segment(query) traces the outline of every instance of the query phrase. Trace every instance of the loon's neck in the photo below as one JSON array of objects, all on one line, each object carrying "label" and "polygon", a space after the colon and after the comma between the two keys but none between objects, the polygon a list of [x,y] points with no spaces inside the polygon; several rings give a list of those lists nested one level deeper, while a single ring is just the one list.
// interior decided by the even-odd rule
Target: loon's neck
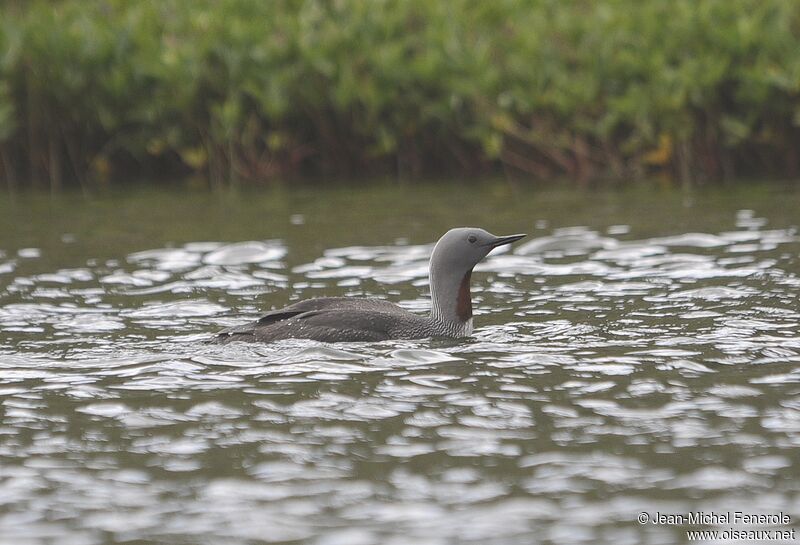
[{"label": "loon's neck", "polygon": [[431,320],[445,325],[466,335],[470,334],[472,330],[472,307],[470,287],[471,269],[462,275],[448,273],[436,272],[432,269],[430,273],[431,305]]}]

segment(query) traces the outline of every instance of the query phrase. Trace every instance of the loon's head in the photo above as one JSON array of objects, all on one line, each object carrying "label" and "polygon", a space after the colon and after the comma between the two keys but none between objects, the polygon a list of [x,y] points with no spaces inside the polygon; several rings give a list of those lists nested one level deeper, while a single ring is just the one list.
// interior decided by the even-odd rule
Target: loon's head
[{"label": "loon's head", "polygon": [[480,228],[463,227],[451,229],[443,235],[436,244],[431,257],[430,265],[433,272],[453,272],[462,277],[469,272],[494,248],[512,243],[523,238],[526,234],[518,234],[507,236],[496,236]]},{"label": "loon's head", "polygon": [[467,325],[467,329],[471,329],[472,312],[470,286],[471,273],[474,267],[495,248],[512,243],[527,235],[521,234],[497,237],[481,228],[453,228],[443,235],[435,245],[430,261],[430,282],[432,303],[431,312],[432,318],[441,322]]}]

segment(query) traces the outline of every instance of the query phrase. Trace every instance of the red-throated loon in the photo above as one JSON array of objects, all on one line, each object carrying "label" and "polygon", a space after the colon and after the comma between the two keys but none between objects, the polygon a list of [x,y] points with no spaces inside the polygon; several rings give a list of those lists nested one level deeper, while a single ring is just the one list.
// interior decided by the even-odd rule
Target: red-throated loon
[{"label": "red-throated loon", "polygon": [[234,341],[267,342],[291,338],[310,339],[327,342],[378,341],[392,339],[413,339],[433,337],[458,338],[470,335],[472,331],[472,309],[470,289],[470,279],[473,268],[494,248],[514,242],[526,236],[522,234],[497,237],[480,228],[455,228],[444,234],[436,244],[430,259],[429,273],[431,297],[431,311],[429,316],[417,315],[385,300],[371,298],[339,297],[318,298],[297,302],[287,307],[269,312],[254,322],[225,329],[217,334],[215,341],[222,343]]}]

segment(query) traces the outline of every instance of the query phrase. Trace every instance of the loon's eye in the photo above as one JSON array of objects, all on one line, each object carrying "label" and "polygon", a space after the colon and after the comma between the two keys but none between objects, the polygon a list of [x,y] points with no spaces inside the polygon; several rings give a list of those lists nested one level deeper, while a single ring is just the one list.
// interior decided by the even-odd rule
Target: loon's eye
[{"label": "loon's eye", "polygon": [[477,237],[474,235],[469,235],[468,240],[471,244],[473,244],[477,241]]}]

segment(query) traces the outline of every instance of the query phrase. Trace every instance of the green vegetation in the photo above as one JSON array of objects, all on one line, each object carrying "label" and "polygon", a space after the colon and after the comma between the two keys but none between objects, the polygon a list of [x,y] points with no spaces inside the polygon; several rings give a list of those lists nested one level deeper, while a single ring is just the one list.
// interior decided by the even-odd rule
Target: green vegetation
[{"label": "green vegetation", "polygon": [[349,176],[392,172],[405,176],[443,173],[476,173],[503,167],[542,178],[567,177],[581,182],[600,177],[634,177],[664,173],[683,179],[721,179],[743,174],[798,175],[800,157],[800,2],[780,0],[645,0],[641,1],[477,0],[251,0],[91,0],[23,1],[5,1],[0,8],[0,176],[9,186],[28,184],[59,187],[64,183],[148,175],[206,174],[214,183],[257,182],[293,175]]}]

